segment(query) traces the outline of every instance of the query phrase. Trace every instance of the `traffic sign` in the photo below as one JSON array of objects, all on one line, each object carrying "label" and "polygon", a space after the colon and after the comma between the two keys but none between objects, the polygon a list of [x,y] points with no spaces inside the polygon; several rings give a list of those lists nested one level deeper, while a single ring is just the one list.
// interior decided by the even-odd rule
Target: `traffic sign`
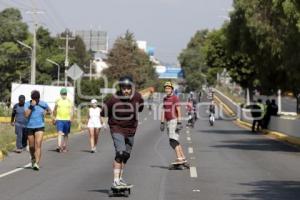
[{"label": "traffic sign", "polygon": [[83,72],[79,66],[75,63],[75,64],[72,65],[67,71],[67,75],[74,80],[76,80],[80,78],[83,74]]}]

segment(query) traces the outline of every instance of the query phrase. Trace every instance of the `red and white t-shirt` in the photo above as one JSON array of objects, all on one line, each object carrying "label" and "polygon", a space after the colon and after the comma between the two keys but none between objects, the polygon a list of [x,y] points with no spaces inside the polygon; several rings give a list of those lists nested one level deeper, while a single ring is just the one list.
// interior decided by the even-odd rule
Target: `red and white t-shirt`
[{"label": "red and white t-shirt", "polygon": [[170,120],[178,118],[177,106],[178,108],[179,106],[179,98],[175,95],[170,95],[172,96],[168,96],[164,97],[163,102],[164,113],[164,117],[166,121],[170,121]]}]

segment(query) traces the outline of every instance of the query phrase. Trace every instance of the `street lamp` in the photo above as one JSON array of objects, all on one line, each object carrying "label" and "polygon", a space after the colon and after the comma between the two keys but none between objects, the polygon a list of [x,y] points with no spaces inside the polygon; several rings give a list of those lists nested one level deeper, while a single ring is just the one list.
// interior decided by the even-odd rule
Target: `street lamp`
[{"label": "street lamp", "polygon": [[58,79],[57,82],[58,87],[60,84],[60,65],[52,60],[48,59],[46,59],[47,61],[57,66],[58,67],[57,74]]},{"label": "street lamp", "polygon": [[35,84],[36,70],[36,66],[35,61],[36,63],[35,57],[35,53],[34,48],[18,40],[17,39],[17,43],[18,43],[23,46],[31,50],[31,75],[30,82],[31,84]]}]

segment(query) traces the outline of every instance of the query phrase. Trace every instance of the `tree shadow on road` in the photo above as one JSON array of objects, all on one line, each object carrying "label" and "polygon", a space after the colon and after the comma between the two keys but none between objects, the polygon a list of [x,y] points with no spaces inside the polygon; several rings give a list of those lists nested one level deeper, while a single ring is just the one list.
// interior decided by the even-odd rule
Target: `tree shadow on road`
[{"label": "tree shadow on road", "polygon": [[212,146],[212,147],[217,148],[227,148],[240,150],[259,151],[267,151],[286,152],[296,152],[300,153],[300,150],[295,147],[290,146],[281,142],[269,139],[245,139],[241,140],[234,140],[222,141],[223,144],[219,145]]},{"label": "tree shadow on road", "polygon": [[260,200],[298,200],[300,197],[300,182],[298,181],[256,181],[258,182],[246,183],[241,183],[240,185],[247,187],[249,187],[249,192],[242,194],[231,194],[234,200],[247,200],[251,199]]}]

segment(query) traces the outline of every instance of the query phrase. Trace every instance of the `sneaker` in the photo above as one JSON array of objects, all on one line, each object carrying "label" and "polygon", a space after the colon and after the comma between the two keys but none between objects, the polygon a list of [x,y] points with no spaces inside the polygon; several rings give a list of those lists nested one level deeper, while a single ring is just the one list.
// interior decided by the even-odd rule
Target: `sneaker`
[{"label": "sneaker", "polygon": [[120,179],[119,183],[120,185],[125,187],[128,186],[130,185],[124,181],[126,180],[123,179]]},{"label": "sneaker", "polygon": [[36,161],[33,157],[31,160],[31,167],[33,168]]},{"label": "sneaker", "polygon": [[22,149],[17,149],[16,148],[15,153],[19,153],[18,154],[22,152]]},{"label": "sneaker", "polygon": [[62,149],[59,147],[57,147],[56,150],[59,154],[60,153],[62,152]]},{"label": "sneaker", "polygon": [[120,181],[114,181],[112,185],[112,187],[116,188],[121,187],[123,186],[121,185]]},{"label": "sneaker", "polygon": [[97,152],[96,147],[94,147],[91,149],[91,153],[93,153]]},{"label": "sneaker", "polygon": [[36,163],[34,163],[33,166],[33,170],[34,170],[38,171],[40,168],[38,164]]}]

